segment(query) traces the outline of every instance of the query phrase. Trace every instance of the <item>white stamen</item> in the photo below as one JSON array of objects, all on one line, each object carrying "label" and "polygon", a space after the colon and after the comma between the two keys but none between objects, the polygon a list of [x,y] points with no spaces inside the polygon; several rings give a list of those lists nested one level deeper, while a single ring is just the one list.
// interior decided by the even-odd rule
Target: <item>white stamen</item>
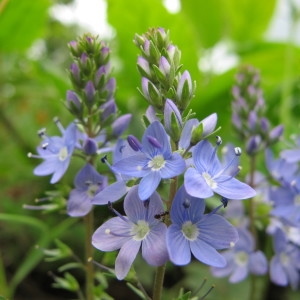
[{"label": "white stamen", "polygon": [[106,229],[105,230],[105,234],[109,235],[110,233],[110,229],[108,228]]}]

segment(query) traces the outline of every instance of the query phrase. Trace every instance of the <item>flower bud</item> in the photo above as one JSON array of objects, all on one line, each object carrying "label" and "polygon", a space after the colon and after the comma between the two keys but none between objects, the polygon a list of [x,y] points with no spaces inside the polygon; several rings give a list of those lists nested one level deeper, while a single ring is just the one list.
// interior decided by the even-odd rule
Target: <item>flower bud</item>
[{"label": "flower bud", "polygon": [[81,84],[81,79],[79,66],[75,63],[72,63],[70,69],[70,74],[71,80],[74,84],[76,86],[80,86]]},{"label": "flower bud", "polygon": [[188,105],[193,95],[193,86],[192,82],[191,77],[188,71],[184,71],[184,72],[180,78],[178,84],[177,90],[176,94],[177,93],[179,108],[182,110],[184,110]]},{"label": "flower bud", "polygon": [[269,141],[272,143],[277,142],[282,135],[284,130],[284,129],[283,125],[279,125],[277,126],[270,131],[269,136]]},{"label": "flower bud", "polygon": [[70,41],[68,45],[71,52],[73,56],[77,57],[79,55],[78,50],[78,45],[77,41]]},{"label": "flower bud", "polygon": [[179,139],[181,134],[182,128],[182,118],[180,113],[177,107],[172,100],[168,99],[166,99],[164,111],[164,122],[166,131],[176,143]]},{"label": "flower bud", "polygon": [[85,91],[86,103],[88,106],[92,106],[94,104],[95,100],[95,94],[96,92],[93,84],[92,81],[88,81],[85,87]]},{"label": "flower bud", "polygon": [[67,102],[67,106],[70,111],[77,116],[82,112],[82,107],[81,102],[77,94],[73,91],[68,89],[66,97]]},{"label": "flower bud", "polygon": [[97,150],[97,146],[96,142],[92,139],[91,138],[87,138],[84,142],[83,147],[84,152],[88,155],[92,155],[96,154]]},{"label": "flower bud", "polygon": [[114,99],[111,99],[100,106],[101,114],[101,122],[105,122],[111,115],[116,113],[117,107],[115,102]]},{"label": "flower bud", "polygon": [[140,56],[138,57],[137,66],[138,70],[140,73],[142,77],[152,78],[151,77],[151,72],[149,62],[144,58]]},{"label": "flower bud", "polygon": [[142,89],[144,97],[148,100],[151,105],[160,109],[162,108],[162,97],[159,91],[156,87],[151,81],[144,77],[142,79]]},{"label": "flower bud", "polygon": [[246,147],[246,151],[249,156],[256,154],[259,150],[261,145],[261,137],[258,135],[254,136],[251,136],[247,143]]},{"label": "flower bud", "polygon": [[121,116],[114,121],[112,125],[112,132],[115,137],[119,137],[127,128],[131,120],[132,116],[131,114],[126,114]]}]

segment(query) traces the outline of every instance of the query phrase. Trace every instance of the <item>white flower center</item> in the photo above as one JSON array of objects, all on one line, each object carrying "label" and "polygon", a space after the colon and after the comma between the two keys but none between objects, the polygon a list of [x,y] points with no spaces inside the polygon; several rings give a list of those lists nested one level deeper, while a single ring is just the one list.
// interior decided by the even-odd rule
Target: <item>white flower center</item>
[{"label": "white flower center", "polygon": [[208,172],[203,172],[202,175],[208,185],[213,189],[217,188],[217,184],[213,179],[210,174],[206,173]]},{"label": "white flower center", "polygon": [[290,261],[289,257],[286,253],[282,252],[280,255],[280,262],[283,263],[281,264],[285,266],[289,265],[289,261]]},{"label": "white flower center", "polygon": [[88,190],[87,191],[87,195],[91,198],[93,198],[99,187],[99,185],[97,184],[89,184]]},{"label": "white flower center", "polygon": [[186,221],[182,226],[182,228],[181,230],[186,239],[192,241],[196,240],[199,234],[199,230],[197,226],[190,221]]},{"label": "white flower center", "polygon": [[295,206],[300,206],[300,195],[299,194],[294,198],[294,202]]},{"label": "white flower center", "polygon": [[150,228],[148,223],[144,220],[138,220],[136,224],[135,223],[131,230],[131,234],[133,235],[133,239],[137,241],[141,241],[142,240],[147,236],[150,231]]},{"label": "white flower center", "polygon": [[155,156],[152,160],[148,162],[148,167],[152,169],[152,171],[157,171],[164,167],[166,162],[163,156],[162,155],[159,155]]},{"label": "white flower center", "polygon": [[244,251],[240,251],[236,253],[235,257],[235,261],[238,266],[244,266],[248,263],[249,257],[249,255]]},{"label": "white flower center", "polygon": [[61,148],[58,154],[58,157],[60,161],[64,161],[68,156],[68,151],[66,146],[65,146]]}]

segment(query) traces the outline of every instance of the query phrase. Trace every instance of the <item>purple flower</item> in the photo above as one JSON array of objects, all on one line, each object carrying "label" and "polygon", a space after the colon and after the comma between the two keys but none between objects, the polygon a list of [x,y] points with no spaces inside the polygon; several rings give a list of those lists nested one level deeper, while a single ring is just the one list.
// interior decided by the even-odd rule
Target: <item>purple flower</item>
[{"label": "purple flower", "polygon": [[255,246],[253,236],[245,229],[239,228],[238,231],[239,239],[234,248],[233,248],[222,253],[223,257],[227,260],[227,264],[225,268],[211,268],[212,274],[216,277],[222,277],[231,275],[228,282],[235,283],[239,282],[243,280],[247,277],[249,273],[256,275],[263,275],[267,272],[268,268],[267,260],[262,251],[254,251]]},{"label": "purple flower", "polygon": [[77,141],[76,138],[76,124],[72,123],[67,127],[67,129],[62,131],[63,136],[61,137],[55,136],[51,137],[46,135],[44,131],[42,131],[39,133],[43,140],[41,144],[37,149],[38,155],[33,155],[30,153],[27,155],[30,157],[40,158],[45,160],[41,164],[34,169],[34,174],[38,176],[44,176],[48,175],[53,174],[50,183],[54,184],[59,181],[66,171],[69,165],[71,157]]},{"label": "purple flower", "polygon": [[271,281],[278,285],[283,286],[287,286],[289,283],[293,289],[297,289],[299,285],[300,279],[300,248],[288,242],[284,234],[281,230],[277,230],[274,236],[274,246],[275,254],[271,260],[270,265],[270,273]]},{"label": "purple flower", "polygon": [[115,212],[119,215],[107,221],[96,230],[92,237],[92,242],[93,246],[102,251],[112,251],[120,249],[115,264],[115,269],[116,275],[119,280],[125,278],[140,248],[142,248],[142,255],[148,264],[155,266],[163,265],[168,259],[168,255],[166,246],[165,235],[167,229],[166,225],[154,216],[161,213],[164,210],[162,201],[157,193],[153,194],[148,201],[141,201],[138,195],[138,189],[136,185],[127,194],[124,201],[124,210],[127,216],[122,216]]},{"label": "purple flower", "polygon": [[84,216],[89,213],[92,207],[92,200],[95,194],[103,189],[107,184],[107,177],[99,174],[91,164],[87,163],[78,173],[75,178],[74,182],[75,188],[70,193],[67,205],[67,214],[73,217],[77,217]]},{"label": "purple flower", "polygon": [[200,261],[208,265],[222,267],[226,264],[225,259],[215,250],[231,247],[238,239],[237,232],[233,226],[221,216],[214,214],[204,214],[205,206],[205,200],[193,197],[187,194],[183,186],[178,191],[174,199],[170,213],[172,224],[167,231],[167,244],[170,260],[177,265],[187,265],[191,260],[191,253]]},{"label": "purple flower", "polygon": [[[92,200],[92,203],[98,205],[107,205],[109,201],[112,203],[118,200],[124,196],[130,189],[130,187],[126,185],[126,182],[132,179],[132,177],[115,173],[116,181],[99,192],[95,196]],[[130,156],[135,153],[129,145],[128,142],[121,139],[119,139],[115,147],[113,154],[113,162],[115,163],[120,160]],[[108,163],[104,157],[104,162]]]},{"label": "purple flower", "polygon": [[[138,143],[139,145],[132,148],[138,153],[123,159],[122,159],[113,165],[113,171],[126,175],[139,178],[143,177],[139,185],[138,193],[141,200],[145,200],[149,198],[156,189],[162,179],[168,179],[179,175],[185,170],[185,163],[182,157],[177,153],[172,153],[169,139],[163,127],[159,122],[155,121],[146,129],[142,139],[142,144]],[[130,136],[129,140],[129,144],[132,145],[136,143],[137,139]]]},{"label": "purple flower", "polygon": [[[216,154],[217,146],[214,149],[208,141],[205,140],[198,143],[193,150],[193,159],[195,168],[189,168],[186,172],[184,178],[184,183],[187,193],[194,197],[203,198],[207,198],[213,196],[214,192],[226,198],[235,200],[240,199],[245,199],[250,198],[256,195],[256,192],[249,186],[233,177],[238,173],[239,169],[237,166],[236,161],[241,153],[240,152],[240,148],[235,148],[235,154],[230,162],[223,167]],[[236,166],[235,172],[232,171],[232,166]]]}]

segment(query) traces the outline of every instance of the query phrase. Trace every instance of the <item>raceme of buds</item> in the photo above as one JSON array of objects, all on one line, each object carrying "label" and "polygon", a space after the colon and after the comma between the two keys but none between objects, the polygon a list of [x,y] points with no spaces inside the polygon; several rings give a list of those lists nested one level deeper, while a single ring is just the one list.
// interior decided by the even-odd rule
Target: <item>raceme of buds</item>
[{"label": "raceme of buds", "polygon": [[136,34],[134,42],[141,51],[141,56],[138,57],[137,64],[138,70],[142,77],[142,94],[157,111],[162,114],[165,106],[165,102],[167,98],[172,99],[177,107],[182,112],[187,108],[194,94],[195,86],[188,71],[184,71],[182,75],[179,71],[181,67],[180,62],[181,54],[177,47],[170,42],[168,32],[161,28],[152,28],[142,36]]}]

